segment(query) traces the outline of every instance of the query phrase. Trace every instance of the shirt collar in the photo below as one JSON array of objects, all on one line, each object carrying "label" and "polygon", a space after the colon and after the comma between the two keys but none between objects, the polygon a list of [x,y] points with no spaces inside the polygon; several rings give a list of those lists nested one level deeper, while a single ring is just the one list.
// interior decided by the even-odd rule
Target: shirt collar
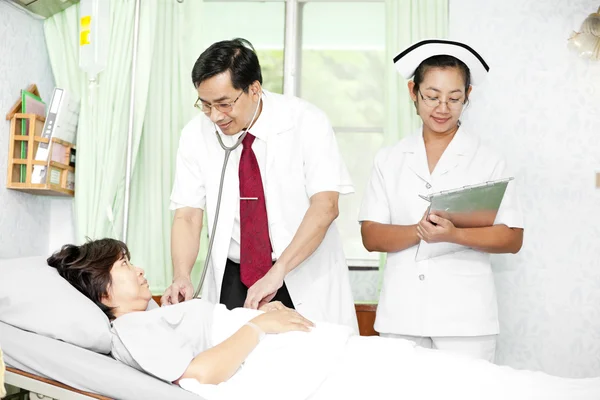
[{"label": "shirt collar", "polygon": [[253,125],[249,130],[250,133],[257,138],[263,141],[267,141],[270,131],[270,124],[272,127],[273,120],[272,115],[273,107],[272,100],[268,92],[263,90],[263,93],[261,97],[262,105],[262,110],[259,116],[256,121]]},{"label": "shirt collar", "polygon": [[[277,118],[271,118],[275,114],[274,112],[273,95],[264,89],[261,97],[262,105],[262,110],[260,114],[249,131],[252,135],[261,140],[266,142],[270,133],[276,125]],[[233,135],[224,135],[217,126],[217,131],[223,141],[229,145],[235,144],[241,135],[242,135],[243,131],[237,133]]]}]

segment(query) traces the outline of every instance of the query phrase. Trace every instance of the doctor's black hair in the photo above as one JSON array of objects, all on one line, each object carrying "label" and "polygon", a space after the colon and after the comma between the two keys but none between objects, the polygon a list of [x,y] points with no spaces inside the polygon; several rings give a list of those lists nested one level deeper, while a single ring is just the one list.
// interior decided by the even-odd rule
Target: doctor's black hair
[{"label": "doctor's black hair", "polygon": [[108,289],[112,282],[110,272],[114,263],[124,257],[130,258],[130,253],[125,243],[114,239],[106,238],[98,240],[91,240],[80,246],[69,244],[64,246],[47,259],[47,264],[51,267],[56,268],[60,276],[66,280],[79,291],[97,305],[107,316],[111,320],[115,319],[112,308],[105,305],[101,300],[108,295]]},{"label": "doctor's black hair", "polygon": [[191,75],[195,89],[204,81],[229,70],[232,84],[235,89],[243,89],[246,93],[249,86],[256,81],[262,84],[262,75],[259,61],[253,46],[248,40],[241,38],[217,42],[208,47],[199,57],[195,63]]},{"label": "doctor's black hair", "polygon": [[413,93],[418,96],[418,91],[427,71],[432,68],[457,68],[462,73],[465,84],[465,102],[468,101],[467,93],[471,83],[471,77],[470,70],[466,64],[457,58],[449,55],[436,55],[426,59],[420,63],[415,72],[413,79],[414,84]]}]

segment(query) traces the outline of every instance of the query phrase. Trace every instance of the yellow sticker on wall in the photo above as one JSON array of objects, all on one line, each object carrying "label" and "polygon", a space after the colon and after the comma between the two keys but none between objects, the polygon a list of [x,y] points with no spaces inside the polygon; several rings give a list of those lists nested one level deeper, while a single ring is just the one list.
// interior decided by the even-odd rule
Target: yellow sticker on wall
[{"label": "yellow sticker on wall", "polygon": [[89,45],[90,43],[90,30],[82,30],[80,33],[80,46]]}]

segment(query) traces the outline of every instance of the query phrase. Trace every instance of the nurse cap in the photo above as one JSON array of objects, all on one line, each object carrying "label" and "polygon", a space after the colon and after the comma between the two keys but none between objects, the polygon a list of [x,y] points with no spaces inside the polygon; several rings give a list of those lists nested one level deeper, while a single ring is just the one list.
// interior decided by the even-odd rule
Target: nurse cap
[{"label": "nurse cap", "polygon": [[398,54],[394,59],[394,63],[399,73],[407,79],[411,79],[419,65],[425,60],[436,55],[447,55],[452,56],[460,60],[467,65],[471,74],[471,81],[473,85],[477,85],[483,81],[489,69],[489,67],[483,58],[473,49],[469,46],[463,43],[453,41],[438,39],[430,39],[421,41],[410,46]]}]

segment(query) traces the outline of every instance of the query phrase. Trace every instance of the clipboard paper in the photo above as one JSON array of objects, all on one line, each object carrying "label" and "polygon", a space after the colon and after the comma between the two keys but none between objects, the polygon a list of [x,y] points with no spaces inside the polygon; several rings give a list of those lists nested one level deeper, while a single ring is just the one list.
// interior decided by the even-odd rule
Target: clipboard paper
[{"label": "clipboard paper", "polygon": [[[434,214],[449,220],[458,228],[471,228],[493,226],[499,208],[501,204],[509,182],[514,179],[513,177],[502,179],[435,193],[427,196],[419,196],[431,203],[429,209],[429,215]],[[451,243],[428,243],[420,241],[416,255],[416,262],[468,249],[467,247]]]}]

